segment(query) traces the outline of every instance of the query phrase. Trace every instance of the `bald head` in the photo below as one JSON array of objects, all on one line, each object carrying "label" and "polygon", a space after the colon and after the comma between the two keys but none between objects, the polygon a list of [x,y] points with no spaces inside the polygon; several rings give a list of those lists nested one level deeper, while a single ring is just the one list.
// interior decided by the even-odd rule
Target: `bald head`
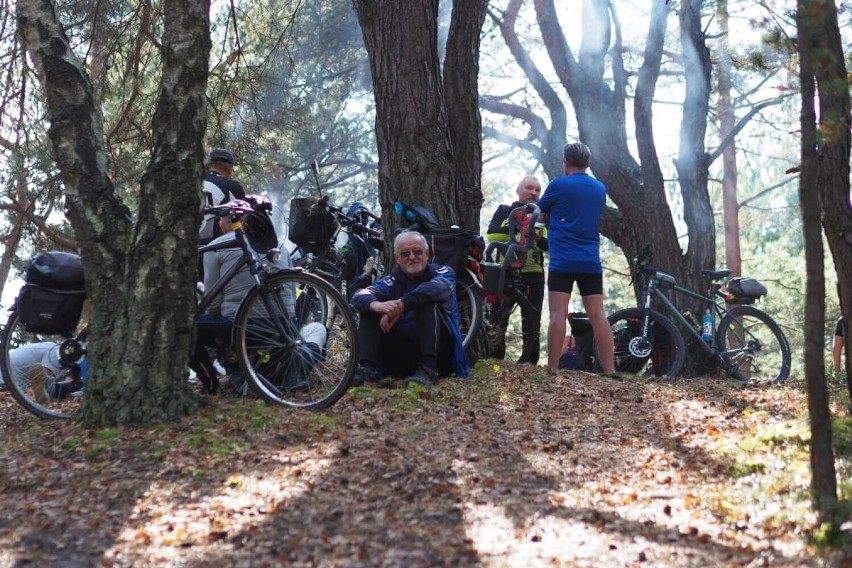
[{"label": "bald head", "polygon": [[535,203],[539,198],[541,194],[541,184],[535,176],[525,176],[519,183],[516,190],[518,197],[518,201],[524,204]]}]

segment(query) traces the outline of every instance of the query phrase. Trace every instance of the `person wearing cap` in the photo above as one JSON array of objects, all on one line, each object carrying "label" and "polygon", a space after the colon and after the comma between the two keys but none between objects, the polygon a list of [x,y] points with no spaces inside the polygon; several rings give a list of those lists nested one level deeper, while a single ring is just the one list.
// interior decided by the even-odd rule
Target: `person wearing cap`
[{"label": "person wearing cap", "polygon": [[599,225],[606,203],[607,195],[605,185],[587,173],[591,158],[590,149],[583,142],[565,145],[563,153],[563,166],[565,174],[554,179],[549,183],[538,205],[543,214],[547,215],[550,259],[547,281],[550,322],[548,329],[548,368],[557,371],[566,333],[566,322],[570,312],[571,293],[576,282],[583,301],[584,308],[592,328],[603,372],[609,374],[614,372],[612,332],[604,310],[602,267],[600,256],[600,238]]},{"label": "person wearing cap", "polygon": [[[545,283],[544,264],[544,254],[548,249],[546,229],[536,231],[536,245],[526,254],[526,261],[519,271],[523,283],[527,291],[528,297],[534,309],[534,320],[523,324],[529,323],[532,329],[525,331],[525,336],[530,337],[535,345],[535,349],[531,358],[519,362],[537,365],[539,357],[539,347],[540,325],[544,294]],[[490,242],[505,242],[509,240],[509,215],[512,210],[527,204],[535,203],[541,195],[541,184],[535,176],[525,176],[519,182],[516,189],[518,199],[510,205],[501,204],[494,213],[487,229],[487,237]],[[505,338],[501,336],[498,356],[505,353]]]},{"label": "person wearing cap", "polygon": [[219,187],[223,193],[229,194],[230,198],[226,202],[232,199],[241,199],[245,198],[246,193],[242,185],[233,178],[235,160],[232,153],[225,149],[215,149],[211,151],[207,167],[208,171],[204,181],[209,181]]},{"label": "person wearing cap", "polygon": [[[232,153],[226,149],[216,148],[210,152],[207,168],[207,173],[204,180],[202,190],[206,199],[206,206],[214,206],[238,199],[244,199],[246,194],[242,185],[232,177],[234,170],[234,158]],[[204,215],[199,233],[200,244],[204,245],[221,235],[216,219],[211,215]]]}]

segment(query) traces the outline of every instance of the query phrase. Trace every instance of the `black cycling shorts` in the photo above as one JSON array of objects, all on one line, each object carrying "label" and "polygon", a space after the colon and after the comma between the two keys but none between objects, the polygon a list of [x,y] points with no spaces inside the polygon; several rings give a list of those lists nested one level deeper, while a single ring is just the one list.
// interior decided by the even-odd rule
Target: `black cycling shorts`
[{"label": "black cycling shorts", "polygon": [[590,273],[551,271],[548,274],[547,282],[549,291],[560,292],[571,294],[575,282],[576,282],[581,296],[596,295],[603,295],[603,276],[599,273]]}]

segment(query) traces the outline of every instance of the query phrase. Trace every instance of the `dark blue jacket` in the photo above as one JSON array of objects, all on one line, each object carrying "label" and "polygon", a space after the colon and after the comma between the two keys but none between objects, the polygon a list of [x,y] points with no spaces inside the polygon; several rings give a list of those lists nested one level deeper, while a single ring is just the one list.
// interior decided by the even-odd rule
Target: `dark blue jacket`
[{"label": "dark blue jacket", "polygon": [[368,312],[370,303],[401,299],[406,308],[393,328],[393,332],[417,338],[416,319],[414,309],[429,303],[436,303],[441,309],[442,320],[450,331],[454,341],[453,364],[456,374],[461,377],[467,377],[469,370],[469,363],[463,347],[461,334],[459,328],[459,314],[455,288],[456,281],[453,269],[445,265],[429,264],[421,278],[409,279],[398,266],[394,266],[389,275],[380,279],[370,286],[357,291],[352,298],[352,305],[358,312]]}]

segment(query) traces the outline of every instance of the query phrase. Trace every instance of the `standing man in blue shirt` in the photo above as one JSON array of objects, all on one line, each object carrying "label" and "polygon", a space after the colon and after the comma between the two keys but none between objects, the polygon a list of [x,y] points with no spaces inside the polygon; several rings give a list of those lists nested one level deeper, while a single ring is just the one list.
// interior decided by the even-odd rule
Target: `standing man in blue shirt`
[{"label": "standing man in blue shirt", "polygon": [[538,205],[543,213],[547,214],[550,262],[547,281],[550,318],[548,330],[548,369],[557,370],[566,332],[566,320],[569,314],[571,293],[576,282],[582,298],[585,311],[592,326],[595,340],[601,359],[600,364],[604,373],[614,373],[612,332],[604,311],[599,223],[606,203],[606,187],[587,173],[591,157],[590,149],[582,142],[565,145],[563,163],[565,175],[556,178],[549,183]]}]

